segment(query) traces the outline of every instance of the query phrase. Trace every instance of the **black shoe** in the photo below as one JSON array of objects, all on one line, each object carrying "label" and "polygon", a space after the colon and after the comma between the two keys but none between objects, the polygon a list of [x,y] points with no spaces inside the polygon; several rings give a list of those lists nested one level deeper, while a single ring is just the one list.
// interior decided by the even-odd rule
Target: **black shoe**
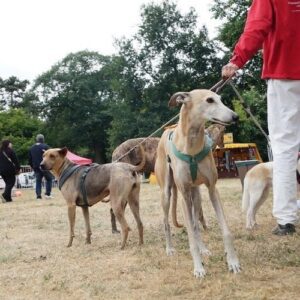
[{"label": "black shoe", "polygon": [[36,200],[37,199],[38,200],[43,198],[41,196],[37,196]]},{"label": "black shoe", "polygon": [[296,232],[294,224],[286,223],[288,224],[282,225],[278,224],[272,231],[273,234],[276,235],[282,236],[287,235],[291,235]]}]

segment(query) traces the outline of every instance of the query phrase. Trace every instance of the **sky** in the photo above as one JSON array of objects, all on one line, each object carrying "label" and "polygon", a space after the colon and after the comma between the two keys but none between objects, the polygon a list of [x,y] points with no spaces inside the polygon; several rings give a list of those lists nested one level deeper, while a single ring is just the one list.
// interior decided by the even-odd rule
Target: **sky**
[{"label": "sky", "polygon": [[[13,75],[21,79],[33,80],[44,72],[48,71],[52,66],[70,53],[85,50],[96,51],[104,55],[110,55],[116,53],[114,46],[114,38],[129,37],[136,33],[140,21],[141,6],[150,2],[161,3],[161,0],[0,0],[0,26],[1,30],[0,51],[0,78],[5,79]],[[215,36],[217,27],[220,23],[212,18],[209,8],[213,2],[212,0],[176,0],[180,12],[187,12],[191,7],[195,8],[199,18],[200,25],[206,25],[211,37]]]}]

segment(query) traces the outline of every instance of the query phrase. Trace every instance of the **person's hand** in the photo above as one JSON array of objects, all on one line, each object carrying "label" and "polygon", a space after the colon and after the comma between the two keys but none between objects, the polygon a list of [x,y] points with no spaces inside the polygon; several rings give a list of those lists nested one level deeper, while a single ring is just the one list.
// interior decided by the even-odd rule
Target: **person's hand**
[{"label": "person's hand", "polygon": [[227,65],[223,66],[222,71],[222,78],[225,79],[229,78],[235,75],[236,71],[239,69],[238,66],[232,63],[228,63]]}]

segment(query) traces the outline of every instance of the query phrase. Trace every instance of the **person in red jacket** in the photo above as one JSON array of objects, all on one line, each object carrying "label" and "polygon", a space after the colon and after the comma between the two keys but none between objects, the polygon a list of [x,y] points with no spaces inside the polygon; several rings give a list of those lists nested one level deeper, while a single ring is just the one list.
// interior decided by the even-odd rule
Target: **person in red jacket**
[{"label": "person in red jacket", "polygon": [[233,76],[237,70],[243,67],[259,49],[263,48],[263,61],[262,78],[268,80],[268,126],[274,162],[273,179],[273,214],[278,224],[272,232],[277,235],[294,234],[297,221],[297,188],[295,175],[300,139],[300,17],[300,0],[254,0],[249,10],[244,30],[237,43],[229,63],[222,68],[222,77],[227,78]]}]

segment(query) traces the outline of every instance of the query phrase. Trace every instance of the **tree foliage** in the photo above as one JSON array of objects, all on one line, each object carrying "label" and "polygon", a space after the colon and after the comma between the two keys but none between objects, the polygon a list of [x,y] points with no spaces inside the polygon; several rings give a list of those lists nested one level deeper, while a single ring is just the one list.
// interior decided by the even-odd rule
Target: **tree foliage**
[{"label": "tree foliage", "polygon": [[22,100],[26,89],[29,83],[28,79],[23,81],[14,76],[12,76],[7,79],[3,80],[4,79],[0,78],[0,104],[2,108],[2,109],[9,108],[15,108],[19,107],[20,103]]},{"label": "tree foliage", "polygon": [[[210,40],[206,27],[197,27],[198,17],[195,10],[191,9],[186,13],[180,12],[175,2],[166,0],[159,4],[153,3],[142,6],[140,22],[135,35],[116,40],[117,55],[107,56],[87,50],[69,54],[46,72],[37,77],[28,91],[29,82],[12,77],[6,80],[0,79],[0,109],[17,108],[1,113],[0,120],[1,137],[10,137],[23,158],[38,131],[45,134],[47,143],[52,147],[68,146],[73,152],[93,158],[98,162],[109,161],[112,150],[126,139],[149,135],[177,113],[167,107],[168,100],[173,93],[180,91],[188,91],[198,88],[211,88],[220,78],[221,68],[228,60],[235,44],[242,31],[251,0],[213,0],[212,11],[215,17],[223,21],[219,29],[219,36],[214,40]],[[266,130],[266,118],[265,83],[259,79],[261,70],[261,58],[258,54],[245,68],[243,74],[236,79],[236,83],[254,114]],[[236,141],[255,142],[264,150],[264,140],[252,121],[245,113],[239,103],[230,87],[225,87],[221,93],[224,103],[232,107],[240,114],[240,125],[227,129],[233,133]],[[12,126],[17,123],[20,128]],[[22,118],[28,119],[23,123]]]},{"label": "tree foliage", "polygon": [[41,132],[43,125],[41,121],[31,116],[22,109],[11,109],[0,113],[0,140],[7,139],[11,140],[11,141],[20,161],[23,164],[28,164],[28,153],[30,146],[34,143],[36,134]]},{"label": "tree foliage", "polygon": [[[136,34],[132,38],[116,41],[119,49],[118,55],[122,60],[124,69],[118,87],[113,115],[113,119],[109,133],[111,149],[129,137],[147,136],[167,121],[174,115],[174,111],[169,110],[167,106],[168,100],[173,93],[184,90],[188,91],[197,88],[210,88],[220,76],[221,61],[217,56],[215,43],[209,39],[206,27],[197,28],[197,16],[195,10],[191,9],[187,14],[182,14],[173,1],[164,1],[160,4],[153,3],[142,6],[141,21]],[[122,115],[122,120],[118,117]]]},{"label": "tree foliage", "polygon": [[49,142],[53,146],[62,146],[67,145],[70,149],[77,150],[84,147],[91,151],[88,152],[98,162],[105,161],[105,151],[107,140],[106,128],[110,122],[110,117],[108,113],[108,106],[110,99],[110,91],[109,93],[110,80],[106,75],[106,65],[110,62],[110,58],[101,55],[95,52],[82,51],[77,53],[69,55],[55,65],[47,72],[38,77],[35,82],[32,91],[37,95],[41,102],[41,117],[45,120],[46,126],[46,135]]}]

